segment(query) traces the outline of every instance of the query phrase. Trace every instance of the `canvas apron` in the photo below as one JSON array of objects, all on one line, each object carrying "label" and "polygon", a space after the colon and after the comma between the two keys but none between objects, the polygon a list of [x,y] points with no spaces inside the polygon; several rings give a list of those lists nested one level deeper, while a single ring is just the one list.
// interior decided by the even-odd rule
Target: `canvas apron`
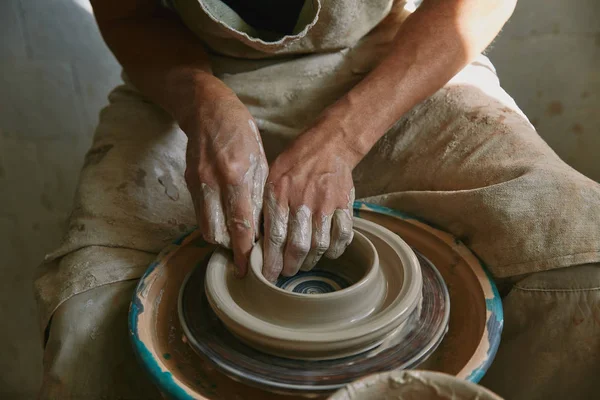
[{"label": "canvas apron", "polygon": [[[544,351],[548,359],[517,360],[526,348],[559,346],[565,336],[588,346],[577,354],[600,350],[600,274],[597,266],[563,268],[600,262],[600,186],[570,168],[547,146],[512,99],[501,89],[494,68],[487,58],[482,55],[435,94],[406,114],[377,144],[353,172],[357,198],[413,214],[457,236],[485,262],[496,279],[507,281],[510,292],[505,299],[507,334],[506,352],[501,345],[498,365],[504,369],[490,378],[490,388],[501,393],[508,389],[521,393],[564,393],[577,374],[577,383],[590,375],[587,368],[600,367],[598,357],[591,356],[570,365],[554,351]],[[51,343],[68,343],[67,332],[75,335],[67,314],[90,320],[90,324],[78,324],[77,341],[72,350],[62,344],[58,350],[74,355],[78,346],[98,346],[93,343],[82,343],[92,326],[98,328],[117,311],[108,305],[128,303],[123,299],[83,313],[78,305],[85,296],[128,298],[133,287],[122,282],[139,278],[157,253],[168,243],[194,226],[196,220],[184,180],[186,138],[169,116],[127,82],[110,95],[110,105],[103,110],[92,148],[87,154],[65,240],[40,268],[36,289],[40,311],[40,326],[48,339],[48,367],[73,368],[71,375],[81,372],[75,361],[56,367],[57,350]],[[174,0],[169,4],[208,47],[214,73],[228,85],[246,105],[257,122],[270,161],[324,109],[353,87],[384,57],[400,24],[411,12],[406,3],[387,0],[337,0],[307,1],[294,34],[267,42],[220,1]],[[512,384],[516,370],[525,380],[520,387]],[[530,368],[546,371],[532,383]],[[555,327],[552,339],[539,337],[550,328]],[[532,316],[550,312],[552,319]],[[58,316],[48,330],[48,324],[54,312]],[[576,313],[578,324],[572,329],[571,323]],[[516,362],[525,369],[511,368]],[[570,368],[573,376],[563,373]]]}]

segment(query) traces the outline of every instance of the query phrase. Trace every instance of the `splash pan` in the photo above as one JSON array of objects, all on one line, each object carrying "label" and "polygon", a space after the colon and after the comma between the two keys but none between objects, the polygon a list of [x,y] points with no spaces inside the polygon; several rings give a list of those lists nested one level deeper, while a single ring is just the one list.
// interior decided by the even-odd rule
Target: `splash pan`
[{"label": "splash pan", "polygon": [[[395,211],[357,202],[354,216],[371,221],[399,235],[414,251],[421,267],[423,282],[423,300],[420,313],[411,315],[417,326],[439,320],[442,327],[448,303],[452,306],[445,336],[441,330],[440,343],[430,339],[419,339],[424,334],[430,335],[433,330],[407,330],[376,347],[363,353],[342,359],[322,361],[304,361],[270,355],[253,349],[232,335],[210,307],[204,289],[205,268],[215,249],[205,243],[197,232],[192,232],[165,249],[150,266],[137,287],[130,311],[130,333],[135,352],[157,386],[168,398],[179,399],[279,398],[280,393],[323,398],[352,378],[352,374],[360,375],[397,368],[417,368],[442,372],[474,382],[479,381],[491,363],[499,343],[502,326],[501,302],[494,285],[477,259],[467,248],[453,237],[415,219]],[[185,318],[187,334],[180,322],[179,311],[191,314]],[[406,343],[430,343],[419,350],[411,349]],[[200,289],[180,296],[183,285]],[[449,303],[443,300],[444,287],[448,289]],[[329,381],[323,381],[319,377],[322,372],[329,374]],[[333,370],[332,365],[346,365],[344,370]],[[445,312],[428,312],[428,308]],[[363,369],[359,373],[351,368]]]}]

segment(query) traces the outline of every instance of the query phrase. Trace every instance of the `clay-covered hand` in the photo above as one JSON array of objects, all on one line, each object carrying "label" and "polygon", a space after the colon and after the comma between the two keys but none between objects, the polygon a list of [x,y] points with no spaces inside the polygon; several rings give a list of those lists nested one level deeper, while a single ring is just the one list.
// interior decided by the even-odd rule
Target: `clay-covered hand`
[{"label": "clay-covered hand", "polygon": [[258,129],[249,111],[234,94],[223,88],[224,95],[216,93],[201,106],[197,114],[181,125],[188,137],[185,178],[191,194],[199,227],[206,241],[232,249],[238,276],[245,276],[249,253],[258,236],[265,181],[268,174],[268,167]]},{"label": "clay-covered hand", "polygon": [[347,161],[346,150],[332,141],[324,140],[324,136],[307,132],[299,137],[294,143],[279,156],[271,166],[265,189],[264,210],[264,251],[263,274],[269,281],[275,281],[279,275],[293,276],[300,270],[311,270],[323,255],[332,259],[339,257],[350,243],[353,237],[352,207],[354,200],[354,190],[352,176],[353,165]]}]

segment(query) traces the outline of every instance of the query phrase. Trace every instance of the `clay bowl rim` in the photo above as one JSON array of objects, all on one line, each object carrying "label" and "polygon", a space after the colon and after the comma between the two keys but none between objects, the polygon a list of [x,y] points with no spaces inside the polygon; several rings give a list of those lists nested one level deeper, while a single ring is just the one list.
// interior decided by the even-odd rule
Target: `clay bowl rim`
[{"label": "clay bowl rim", "polygon": [[278,287],[274,283],[267,280],[263,275],[256,262],[255,257],[262,257],[262,255],[255,256],[257,252],[262,251],[262,239],[254,246],[251,252],[249,263],[250,267],[248,272],[253,274],[254,277],[258,279],[265,289],[288,297],[302,299],[306,301],[314,302],[328,300],[332,300],[344,297],[362,288],[377,277],[379,269],[379,257],[375,247],[371,241],[363,234],[355,229],[353,229],[355,235],[350,247],[357,238],[367,245],[370,254],[368,256],[370,259],[367,272],[356,282],[347,287],[337,291],[327,293],[309,294],[291,292]]},{"label": "clay bowl rim", "polygon": [[[224,306],[222,301],[214,307],[212,297],[207,289],[207,297],[211,307],[226,326],[233,325],[229,329],[242,330],[248,330],[265,338],[277,340],[321,344],[334,342],[351,341],[370,336],[375,336],[381,329],[387,329],[392,325],[398,325],[398,320],[406,320],[418,305],[422,288],[422,276],[419,262],[414,252],[404,240],[389,230],[372,222],[355,217],[354,226],[367,232],[373,234],[372,230],[379,230],[382,235],[378,237],[397,254],[403,266],[403,283],[395,297],[388,306],[383,309],[371,319],[358,325],[345,328],[342,332],[336,332],[338,336],[331,338],[333,328],[323,331],[303,331],[274,324],[265,321],[249,313],[232,300]],[[225,262],[229,260],[228,253],[219,247],[213,254],[209,263],[213,262],[213,257],[222,258]],[[235,313],[226,313],[222,310],[232,307]],[[268,328],[276,328],[268,332]],[[409,264],[413,268],[406,268]]]},{"label": "clay bowl rim", "polygon": [[414,369],[415,370],[393,370],[374,374],[370,374],[351,382],[337,390],[325,399],[328,400],[346,400],[352,398],[348,394],[357,394],[362,397],[371,395],[382,394],[376,390],[382,385],[387,384],[381,380],[399,377],[403,378],[406,376],[418,378],[426,378],[433,379],[443,387],[452,388],[454,393],[466,395],[472,394],[483,395],[485,400],[503,400],[500,396],[486,388],[472,381],[459,378],[458,377],[447,373],[435,371]]}]

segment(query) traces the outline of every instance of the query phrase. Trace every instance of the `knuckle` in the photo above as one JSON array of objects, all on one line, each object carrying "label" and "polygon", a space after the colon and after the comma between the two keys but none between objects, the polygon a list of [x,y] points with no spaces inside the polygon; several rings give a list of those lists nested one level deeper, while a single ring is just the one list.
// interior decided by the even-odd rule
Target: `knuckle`
[{"label": "knuckle", "polygon": [[271,246],[278,248],[282,247],[284,244],[286,239],[285,235],[281,232],[274,232],[269,235],[268,240]]},{"label": "knuckle", "polygon": [[321,240],[316,242],[314,247],[314,251],[316,255],[323,255],[329,248],[329,244],[330,246],[329,240]]},{"label": "knuckle", "polygon": [[196,170],[197,178],[200,182],[207,183],[214,183],[215,181],[215,175],[214,171],[210,168],[208,168],[202,167],[204,168],[199,168]]},{"label": "knuckle", "polygon": [[251,230],[251,226],[250,222],[246,219],[242,218],[230,218],[227,222],[228,229],[233,233],[242,234],[247,233]]},{"label": "knuckle", "polygon": [[344,226],[346,227],[341,227],[339,231],[339,241],[344,242],[350,241],[351,240],[353,236],[353,232],[351,227]]},{"label": "knuckle", "polygon": [[184,174],[184,178],[188,186],[198,186],[202,183],[214,182],[214,174],[211,170],[207,168],[203,168],[197,166],[193,167],[186,167]]},{"label": "knuckle", "polygon": [[248,165],[245,162],[228,160],[227,162],[219,162],[219,169],[222,176],[225,182],[230,185],[239,185],[242,181],[244,176],[248,169]]},{"label": "knuckle", "polygon": [[333,203],[333,194],[331,191],[327,190],[326,190],[319,194],[319,197],[324,205],[329,205]]},{"label": "knuckle", "polygon": [[271,174],[268,178],[266,187],[269,193],[273,195],[277,198],[282,197],[288,190],[291,185],[291,180],[287,175],[279,176],[274,176]]},{"label": "knuckle", "polygon": [[336,259],[340,257],[343,252],[343,248],[337,247],[331,247],[328,252],[325,254],[327,258],[332,259]]},{"label": "knuckle", "polygon": [[298,256],[298,257],[306,255],[309,251],[311,246],[307,243],[295,241],[291,241],[293,242],[290,242],[288,251],[294,256]]},{"label": "knuckle", "polygon": [[194,168],[191,168],[187,167],[184,173],[184,178],[188,186],[196,184],[200,181],[199,180],[198,170]]},{"label": "knuckle", "polygon": [[212,244],[218,244],[215,237],[214,232],[208,231],[205,229],[203,229],[202,232],[202,236],[205,241]]}]

